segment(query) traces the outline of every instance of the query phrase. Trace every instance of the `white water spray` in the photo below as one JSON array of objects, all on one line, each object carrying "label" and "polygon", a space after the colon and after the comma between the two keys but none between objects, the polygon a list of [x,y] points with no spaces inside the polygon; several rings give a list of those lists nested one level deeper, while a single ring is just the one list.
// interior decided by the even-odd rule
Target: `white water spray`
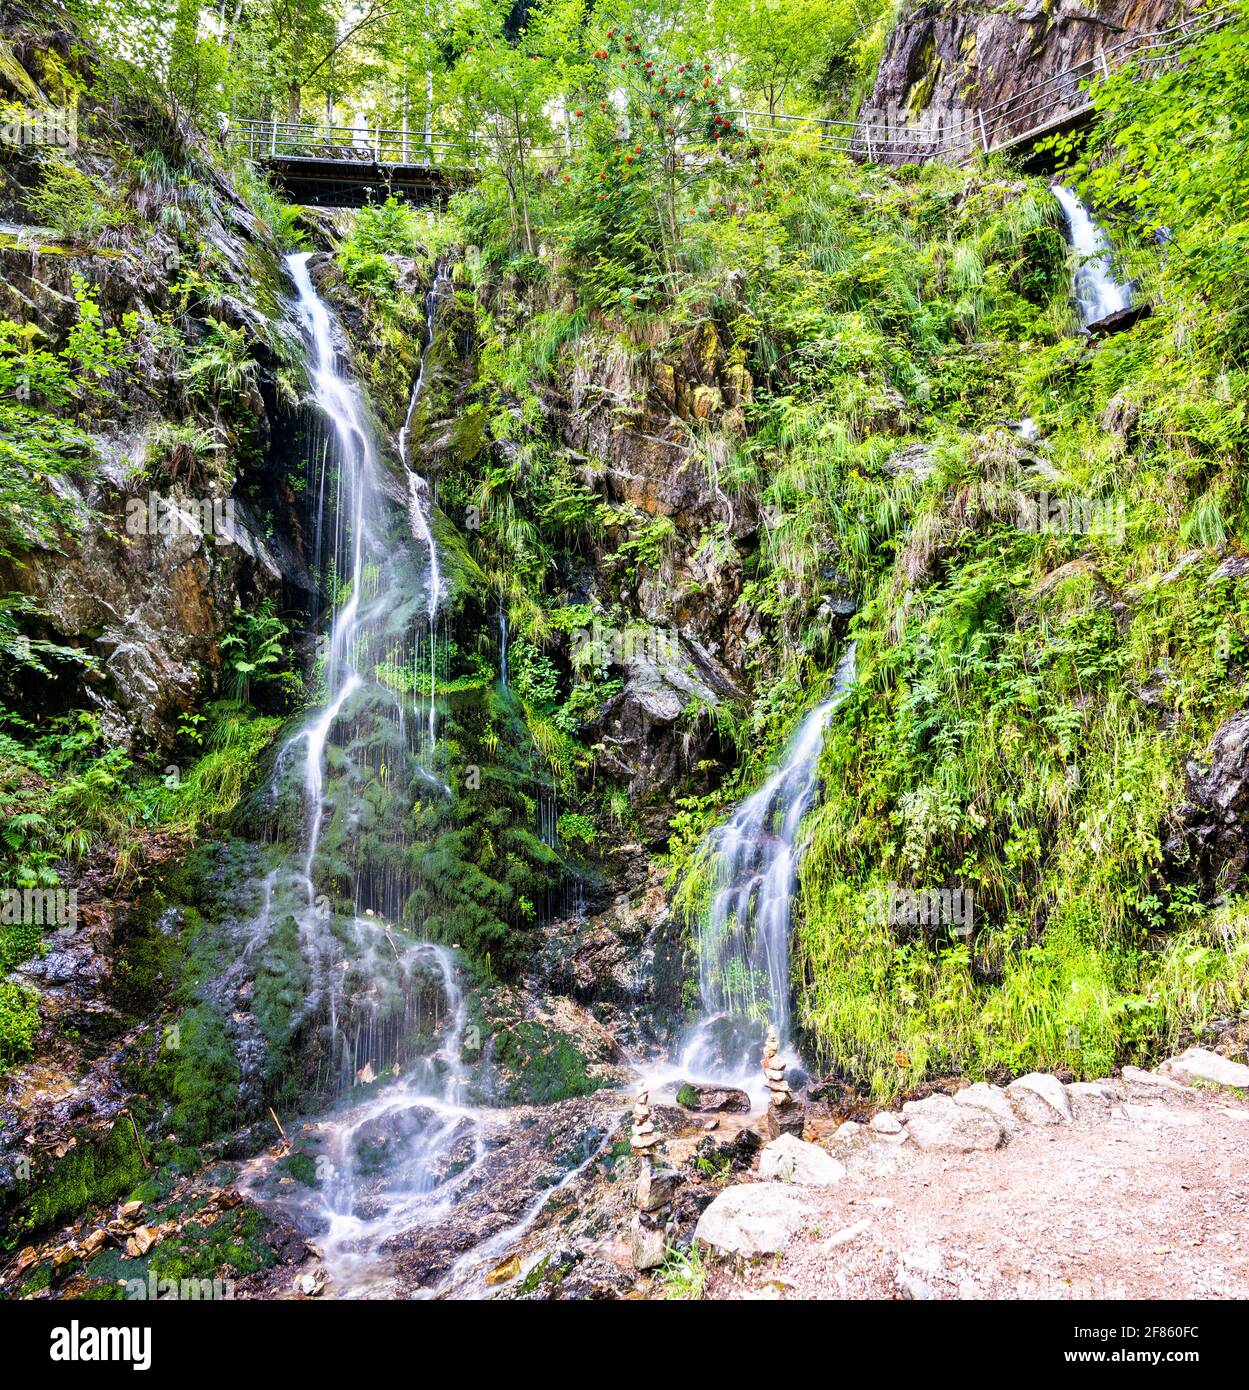
[{"label": "white water spray", "polygon": [[1059,184],[1052,184],[1052,191],[1062,207],[1067,224],[1069,239],[1079,261],[1075,274],[1074,291],[1081,323],[1087,327],[1129,307],[1132,301],[1129,288],[1120,283],[1113,277],[1111,247],[1104,231],[1094,220],[1089,210],[1072,191]]},{"label": "white water spray", "polygon": [[782,766],[708,837],[707,851],[711,858],[711,907],[699,929],[698,950],[702,1015],[690,1034],[680,1060],[682,1075],[692,1080],[721,1081],[756,1090],[763,1028],[770,1022],[784,1045],[790,1030],[789,934],[798,863],[803,849],[799,834],[818,787],[818,763],[829,721],[854,681],[854,644],[850,645],[837,665],[831,695],[804,718],[785,751]]}]

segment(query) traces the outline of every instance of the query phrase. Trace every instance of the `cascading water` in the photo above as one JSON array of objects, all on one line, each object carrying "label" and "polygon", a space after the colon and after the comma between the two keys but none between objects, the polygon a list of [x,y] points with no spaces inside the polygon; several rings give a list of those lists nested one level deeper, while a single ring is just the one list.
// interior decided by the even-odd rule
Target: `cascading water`
[{"label": "cascading water", "polygon": [[429,351],[433,343],[435,322],[438,309],[450,292],[451,281],[445,262],[438,262],[434,279],[426,298],[426,342],[412,390],[406,417],[399,436],[400,454],[407,478],[410,522],[414,536],[426,547],[430,571],[427,600],[429,663],[429,698],[427,710],[428,741],[431,749],[436,742],[436,711],[437,655],[436,628],[438,609],[443,596],[443,586],[437,550],[428,513],[432,501],[426,481],[412,466],[410,456],[411,427],[423,391]]},{"label": "cascading water", "polygon": [[1094,220],[1088,208],[1067,187],[1054,183],[1051,188],[1063,210],[1067,224],[1069,240],[1079,260],[1074,279],[1074,291],[1081,323],[1087,327],[1129,307],[1132,301],[1129,287],[1120,284],[1113,276],[1111,247],[1103,230]]},{"label": "cascading water", "polygon": [[[318,710],[278,755],[271,793],[280,817],[290,807],[295,847],[256,887],[260,911],[241,938],[240,959],[263,947],[280,924],[293,917],[309,981],[297,1024],[321,1040],[317,1085],[339,1095],[338,1108],[302,1132],[301,1152],[315,1154],[316,1184],[282,1186],[271,1154],[254,1159],[240,1179],[259,1201],[279,1206],[319,1245],[339,1296],[386,1295],[458,1285],[479,1289],[478,1264],[525,1231],[555,1189],[536,1171],[519,1207],[495,1211],[495,1183],[508,1161],[509,1111],[473,1105],[463,1052],[483,1049],[469,1037],[469,1004],[459,983],[454,948],[414,940],[397,926],[416,887],[405,851],[413,845],[412,808],[425,796],[449,792],[439,777],[437,624],[444,586],[432,519],[433,493],[415,468],[409,442],[419,409],[438,308],[450,289],[446,268],[440,265],[427,301],[427,338],[399,445],[407,483],[406,517],[386,497],[366,403],[335,350],[335,325],[313,286],[307,254],[288,261],[309,360],[317,432],[309,453],[318,567],[328,578],[335,609],[321,653],[324,694]],[[429,1275],[399,1274],[395,1251],[425,1241],[441,1252]]]},{"label": "cascading water", "polygon": [[803,719],[786,750],[782,766],[708,837],[706,851],[710,858],[711,900],[697,936],[702,1014],[686,1041],[680,1061],[681,1075],[692,1080],[725,1082],[756,1090],[764,1028],[771,1023],[783,1044],[788,1038],[790,1022],[789,940],[792,902],[801,850],[800,831],[816,792],[819,760],[830,718],[854,681],[854,644],[850,645],[837,665],[831,695]]}]

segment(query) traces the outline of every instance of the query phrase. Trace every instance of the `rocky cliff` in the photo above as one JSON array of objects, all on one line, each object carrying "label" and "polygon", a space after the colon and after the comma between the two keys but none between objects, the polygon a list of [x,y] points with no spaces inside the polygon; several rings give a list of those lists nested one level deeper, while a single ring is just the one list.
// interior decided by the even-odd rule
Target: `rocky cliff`
[{"label": "rocky cliff", "polygon": [[1026,0],[1022,3],[983,4],[960,0],[938,0],[909,7],[888,39],[868,107],[883,111],[895,105],[911,116],[939,109],[992,107],[1096,55],[1131,35],[1148,32],[1176,22],[1196,7],[1183,0],[1065,0]]}]

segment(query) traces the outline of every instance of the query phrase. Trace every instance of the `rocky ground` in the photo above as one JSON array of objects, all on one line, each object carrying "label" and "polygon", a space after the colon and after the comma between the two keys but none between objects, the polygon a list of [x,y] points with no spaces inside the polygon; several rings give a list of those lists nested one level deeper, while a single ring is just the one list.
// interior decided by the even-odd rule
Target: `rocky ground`
[{"label": "rocky ground", "polygon": [[[982,1085],[904,1105],[900,1112],[881,1112],[867,1125],[850,1122],[817,1134],[817,1143],[781,1140],[764,1148],[750,1184],[729,1187],[700,1216],[695,1242],[706,1252],[708,1298],[1047,1298],[1243,1298],[1249,1295],[1249,1067],[1194,1049],[1151,1073],[1127,1067],[1118,1079],[1064,1086],[1051,1076],[1024,1077],[1004,1089]],[[776,1181],[759,1181],[771,1154]]]}]

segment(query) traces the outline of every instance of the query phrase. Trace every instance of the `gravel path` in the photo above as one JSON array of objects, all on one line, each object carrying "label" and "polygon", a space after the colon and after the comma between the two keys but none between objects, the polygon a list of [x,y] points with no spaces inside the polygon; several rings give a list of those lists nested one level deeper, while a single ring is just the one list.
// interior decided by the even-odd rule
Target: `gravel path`
[{"label": "gravel path", "polygon": [[797,1188],[810,1210],[809,1225],[792,1238],[782,1257],[740,1272],[715,1264],[708,1297],[865,1298],[1249,1298],[1249,1102],[1228,1092],[1132,1083],[1101,1113],[1078,1112],[1070,1124],[1019,1123],[1007,1145],[984,1153],[921,1152],[912,1141],[848,1125],[820,1142],[849,1169],[845,1180],[830,1188]]}]

